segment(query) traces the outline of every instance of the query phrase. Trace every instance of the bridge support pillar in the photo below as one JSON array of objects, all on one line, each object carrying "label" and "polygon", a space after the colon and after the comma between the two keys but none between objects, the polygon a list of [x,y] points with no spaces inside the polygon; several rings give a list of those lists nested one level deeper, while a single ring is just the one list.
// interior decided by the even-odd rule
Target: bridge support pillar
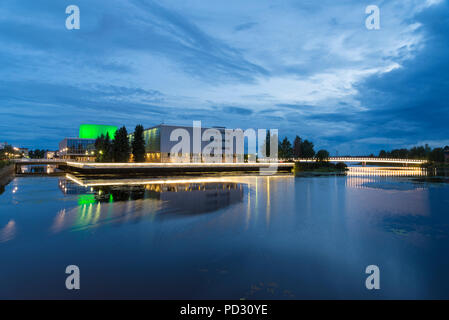
[{"label": "bridge support pillar", "polygon": [[366,167],[366,162],[362,162],[362,166],[365,167]]}]

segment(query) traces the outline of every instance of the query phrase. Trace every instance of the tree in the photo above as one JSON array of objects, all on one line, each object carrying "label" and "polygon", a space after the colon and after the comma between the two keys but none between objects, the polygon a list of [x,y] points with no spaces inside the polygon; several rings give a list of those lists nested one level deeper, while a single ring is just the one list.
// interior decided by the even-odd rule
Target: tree
[{"label": "tree", "polygon": [[32,150],[29,151],[29,154],[28,154],[31,159],[41,159],[45,158],[45,150],[35,149],[34,151]]},{"label": "tree", "polygon": [[304,140],[301,145],[301,147],[302,157],[307,158],[313,158],[315,154],[314,148],[314,144],[311,142],[307,140]]},{"label": "tree", "polygon": [[105,142],[105,136],[102,134],[97,138],[95,142],[95,154],[96,158],[95,161],[98,162],[104,162],[103,156],[104,158]]},{"label": "tree", "polygon": [[104,144],[104,148],[103,161],[106,162],[112,162],[113,158],[113,154],[112,143],[110,138],[109,133],[106,133]]},{"label": "tree", "polygon": [[395,149],[391,151],[391,157],[394,158],[400,159],[404,159],[408,158],[409,151],[406,149]]},{"label": "tree", "polygon": [[300,158],[302,156],[301,153],[301,149],[302,139],[298,136],[296,136],[293,145],[293,154],[294,158]]},{"label": "tree", "polygon": [[145,142],[143,132],[144,134],[144,129],[142,125],[137,125],[134,132],[133,136],[132,145],[132,150],[134,161],[135,162],[144,162],[145,160]]},{"label": "tree", "polygon": [[279,142],[279,152],[278,150],[279,158],[282,159],[288,159],[292,158],[293,154],[293,150],[290,142],[286,136],[280,144]]},{"label": "tree", "polygon": [[387,152],[385,150],[381,150],[379,153],[378,157],[381,158],[387,158]]},{"label": "tree", "polygon": [[112,144],[112,150],[113,158],[114,162],[127,162],[129,161],[130,153],[130,148],[127,131],[125,127],[124,126],[122,127],[116,131],[114,140]]},{"label": "tree", "polygon": [[415,159],[424,159],[427,157],[426,153],[426,149],[422,146],[418,146],[420,147],[414,147],[410,149],[409,153],[409,157]]},{"label": "tree", "polygon": [[321,149],[316,153],[316,157],[317,161],[323,162],[328,160],[330,156],[329,152],[327,150]]},{"label": "tree", "polygon": [[95,140],[95,150],[96,162],[111,162],[112,158],[111,143],[108,132],[105,137],[103,134]]},{"label": "tree", "polygon": [[13,146],[7,145],[1,150],[0,151],[0,159],[9,159],[10,157],[14,152]]},{"label": "tree", "polygon": [[442,148],[435,148],[429,153],[429,157],[428,157],[430,161],[437,162],[441,163],[444,162],[444,149]]}]

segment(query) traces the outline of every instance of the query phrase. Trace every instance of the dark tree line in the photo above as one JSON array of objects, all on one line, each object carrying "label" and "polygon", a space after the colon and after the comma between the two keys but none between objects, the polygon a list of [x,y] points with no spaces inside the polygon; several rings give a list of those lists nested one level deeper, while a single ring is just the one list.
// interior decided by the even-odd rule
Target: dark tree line
[{"label": "dark tree line", "polygon": [[134,162],[144,162],[145,158],[145,143],[143,133],[144,133],[144,129],[142,125],[137,125],[130,141],[126,127],[124,126],[116,131],[113,140],[110,139],[109,134],[103,135],[96,139],[95,144],[96,162],[129,162],[131,154],[132,153]]},{"label": "dark tree line", "polygon": [[[16,156],[22,157],[26,155],[21,151],[13,148],[12,146],[8,145],[1,149],[0,152],[0,159],[7,159]],[[48,150],[40,149],[36,149],[34,150],[30,150],[28,153],[28,157],[32,159],[44,159],[45,155]]]},{"label": "dark tree line", "polygon": [[145,146],[144,133],[144,129],[142,125],[137,125],[134,132],[132,141],[131,146],[132,146],[132,150],[133,158],[135,162],[144,162],[145,160]]},{"label": "dark tree line", "polygon": [[106,136],[102,134],[101,136],[96,139],[95,144],[95,151],[96,161],[99,162],[112,162],[113,160],[113,155],[112,150],[113,143],[110,138],[109,133],[107,133]]},{"label": "dark tree line", "polygon": [[296,136],[292,144],[286,136],[282,141],[279,141],[278,152],[278,157],[281,159],[304,158],[315,158],[320,161],[328,160],[329,156],[329,152],[325,150],[320,150],[317,152],[315,152],[313,142],[306,139],[304,140],[298,136]]},{"label": "dark tree line", "polygon": [[279,158],[283,159],[298,158],[314,158],[316,153],[314,149],[314,143],[306,139],[304,140],[297,135],[294,140],[292,145],[288,138],[286,136],[279,144]]},{"label": "dark tree line", "polygon": [[411,159],[426,159],[430,161],[437,162],[444,162],[444,153],[449,151],[449,146],[445,146],[444,148],[435,148],[433,149],[426,144],[425,146],[417,146],[410,149],[403,148],[401,149],[395,149],[391,151],[387,151],[383,150],[380,151],[378,157],[381,158],[390,158]]},{"label": "dark tree line", "polygon": [[30,150],[28,153],[29,158],[34,159],[44,159],[45,157],[46,150],[34,149],[36,150]]}]

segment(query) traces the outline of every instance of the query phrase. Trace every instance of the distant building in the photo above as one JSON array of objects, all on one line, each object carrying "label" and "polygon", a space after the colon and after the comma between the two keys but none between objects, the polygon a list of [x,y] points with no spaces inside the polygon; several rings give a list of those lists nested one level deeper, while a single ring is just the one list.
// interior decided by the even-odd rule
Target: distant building
[{"label": "distant building", "polygon": [[91,139],[69,138],[64,138],[59,144],[59,154],[61,159],[81,161],[95,161],[95,143],[96,139]]},{"label": "distant building", "polygon": [[57,151],[46,151],[45,155],[45,159],[53,159],[58,158],[59,154],[59,152]]},{"label": "distant building", "polygon": [[[29,152],[28,148],[24,148],[14,147],[6,142],[2,142],[4,143],[0,143],[0,150],[4,149],[7,147],[11,147],[14,154],[14,157],[19,157],[21,156],[28,157],[28,152]],[[11,154],[12,156],[12,153]]]},{"label": "distant building", "polygon": [[29,149],[27,148],[14,148],[14,150],[18,151],[22,156],[27,157],[29,156]]},{"label": "distant building", "polygon": [[84,124],[79,127],[79,137],[73,138],[64,138],[59,144],[59,149],[58,153],[60,158],[63,159],[81,161],[95,161],[95,140],[102,135],[109,134],[110,138],[113,139],[117,126],[102,125]]},{"label": "distant building", "polygon": [[102,135],[106,136],[108,134],[111,140],[114,139],[115,132],[119,129],[115,126],[107,125],[83,124],[79,126],[79,136],[77,136],[81,139],[96,139]]},{"label": "distant building", "polygon": [[[193,152],[193,127],[189,126],[178,126],[161,124],[144,130],[145,149],[146,153],[145,158],[146,162],[171,162],[171,157],[170,153],[172,149],[179,141],[171,141],[170,138],[172,132],[178,129],[183,129],[188,132],[190,139],[190,153],[181,154],[178,161],[185,162],[200,162],[204,161],[204,156],[200,153]],[[230,141],[225,141],[225,127],[214,127],[212,128],[201,128],[201,137],[206,129],[215,129],[219,131],[222,137],[222,153],[223,157],[221,162],[225,162],[224,156],[227,152],[232,155],[232,159],[227,162],[243,162],[244,156],[243,154],[237,154],[235,141],[234,140],[232,152],[228,149],[231,148],[225,144]],[[201,141],[201,150],[211,142],[209,141]],[[128,136],[131,143],[133,137],[133,133]]]}]

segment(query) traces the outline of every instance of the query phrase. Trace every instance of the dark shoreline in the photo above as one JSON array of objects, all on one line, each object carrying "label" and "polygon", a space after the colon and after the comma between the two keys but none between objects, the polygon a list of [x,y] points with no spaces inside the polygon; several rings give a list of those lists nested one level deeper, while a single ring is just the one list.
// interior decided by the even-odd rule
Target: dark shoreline
[{"label": "dark shoreline", "polygon": [[9,165],[0,169],[0,194],[4,192],[4,187],[10,183],[14,178],[14,165]]},{"label": "dark shoreline", "polygon": [[309,177],[328,176],[346,176],[346,171],[321,171],[318,170],[314,171],[303,171],[295,172],[295,176],[298,177]]}]

